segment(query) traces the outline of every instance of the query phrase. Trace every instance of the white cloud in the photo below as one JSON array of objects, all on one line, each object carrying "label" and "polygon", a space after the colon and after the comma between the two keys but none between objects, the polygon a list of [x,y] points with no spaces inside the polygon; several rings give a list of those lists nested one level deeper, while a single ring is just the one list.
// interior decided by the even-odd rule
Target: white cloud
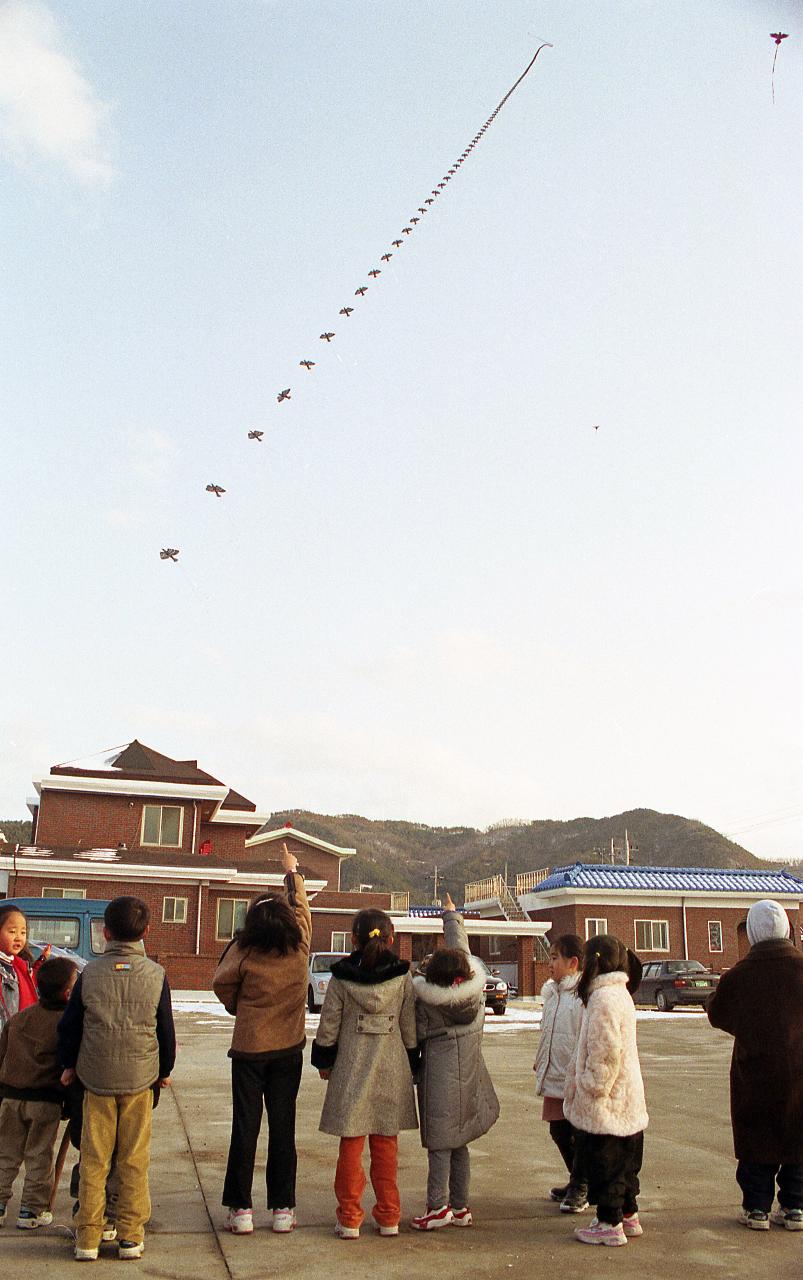
[{"label": "white cloud", "polygon": [[0,138],[4,150],[19,164],[27,164],[33,159],[52,161],[66,168],[73,176],[86,183],[107,183],[116,175],[108,153],[108,118],[111,106],[101,101],[64,45],[64,38],[52,13],[36,0],[8,0],[0,6]]}]

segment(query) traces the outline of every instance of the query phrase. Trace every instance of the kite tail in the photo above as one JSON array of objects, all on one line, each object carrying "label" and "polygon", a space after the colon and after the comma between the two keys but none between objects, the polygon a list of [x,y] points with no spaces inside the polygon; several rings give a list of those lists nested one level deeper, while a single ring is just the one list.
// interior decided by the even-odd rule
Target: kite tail
[{"label": "kite tail", "polygon": [[775,71],[775,67],[778,55],[779,43],[776,43],[776,49],[775,49],[772,67],[771,83],[772,87],[772,103],[775,104],[774,81]]}]

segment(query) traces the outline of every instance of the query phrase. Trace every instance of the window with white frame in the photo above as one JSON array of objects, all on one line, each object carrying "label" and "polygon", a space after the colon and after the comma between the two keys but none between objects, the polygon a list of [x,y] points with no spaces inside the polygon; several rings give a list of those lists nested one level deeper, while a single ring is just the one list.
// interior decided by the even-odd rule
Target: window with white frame
[{"label": "window with white frame", "polygon": [[86,889],[71,887],[66,887],[44,886],[42,892],[42,898],[75,898],[86,899]]},{"label": "window with white frame", "polygon": [[242,928],[244,924],[249,905],[249,899],[220,898],[217,902],[216,927],[216,940],[231,940],[238,929]]},{"label": "window with white frame", "polygon": [[607,923],[607,918],[585,918],[585,939],[587,940],[592,937],[602,934],[607,934],[608,930]]},{"label": "window with white frame", "polygon": [[489,935],[488,943],[489,949],[489,955],[494,956],[501,955],[502,948],[501,945],[501,939],[499,935]]},{"label": "window with white frame", "polygon": [[347,944],[348,934],[344,931],[333,931],[331,934],[331,948],[332,952],[346,952],[350,949]]},{"label": "window with white frame", "polygon": [[141,831],[141,844],[161,847],[180,848],[182,843],[183,819],[183,810],[181,806],[154,805],[145,804],[143,808]]},{"label": "window with white frame", "polygon": [[170,897],[166,896],[163,900],[163,910],[162,921],[166,923],[186,923],[187,917],[188,899],[184,897]]},{"label": "window with white frame", "polygon": [[709,952],[714,953],[721,953],[723,950],[723,943],[722,926],[721,921],[708,921],[708,934]]},{"label": "window with white frame", "polygon": [[634,920],[635,938],[635,951],[669,952],[669,933],[668,920]]}]

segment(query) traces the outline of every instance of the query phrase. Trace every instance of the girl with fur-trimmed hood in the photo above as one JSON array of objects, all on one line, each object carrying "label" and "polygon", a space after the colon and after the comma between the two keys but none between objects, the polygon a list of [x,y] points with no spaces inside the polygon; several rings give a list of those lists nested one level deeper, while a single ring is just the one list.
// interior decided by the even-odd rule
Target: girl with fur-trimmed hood
[{"label": "girl with fur-trimmed hood", "polygon": [[566,1078],[564,1114],[577,1131],[576,1144],[589,1185],[588,1201],[597,1206],[597,1215],[587,1227],[575,1229],[575,1236],[585,1244],[626,1245],[629,1238],[644,1234],[638,1216],[639,1175],[643,1148],[643,1133],[648,1121],[636,1040],[636,1016],[632,995],[640,983],[642,965],[617,937],[599,934],[585,943],[583,970],[576,990],[583,1007],[576,1052]]},{"label": "girl with fur-trimmed hood", "polygon": [[426,1211],[410,1224],[418,1230],[430,1230],[451,1224],[469,1227],[473,1219],[469,1207],[470,1156],[467,1144],[485,1134],[499,1117],[499,1103],[482,1055],[482,1037],[485,1017],[484,974],[471,955],[462,918],[448,894],[444,898],[443,922],[445,947],[434,952],[423,973],[413,979],[418,1039],[422,1054],[417,1081],[422,1145],[428,1149],[429,1167]]}]

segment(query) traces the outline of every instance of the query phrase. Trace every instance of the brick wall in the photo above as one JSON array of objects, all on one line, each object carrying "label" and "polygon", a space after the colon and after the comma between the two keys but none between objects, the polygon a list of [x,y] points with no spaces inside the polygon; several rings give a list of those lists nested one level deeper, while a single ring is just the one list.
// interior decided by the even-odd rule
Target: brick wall
[{"label": "brick wall", "polygon": [[[341,860],[338,856],[317,848],[289,835],[286,839],[288,850],[298,858],[300,868],[308,879],[326,880],[327,884],[327,892],[338,892],[340,881],[340,870]],[[254,854],[258,853],[266,859],[281,862],[281,839],[254,845],[249,851]]]}]

